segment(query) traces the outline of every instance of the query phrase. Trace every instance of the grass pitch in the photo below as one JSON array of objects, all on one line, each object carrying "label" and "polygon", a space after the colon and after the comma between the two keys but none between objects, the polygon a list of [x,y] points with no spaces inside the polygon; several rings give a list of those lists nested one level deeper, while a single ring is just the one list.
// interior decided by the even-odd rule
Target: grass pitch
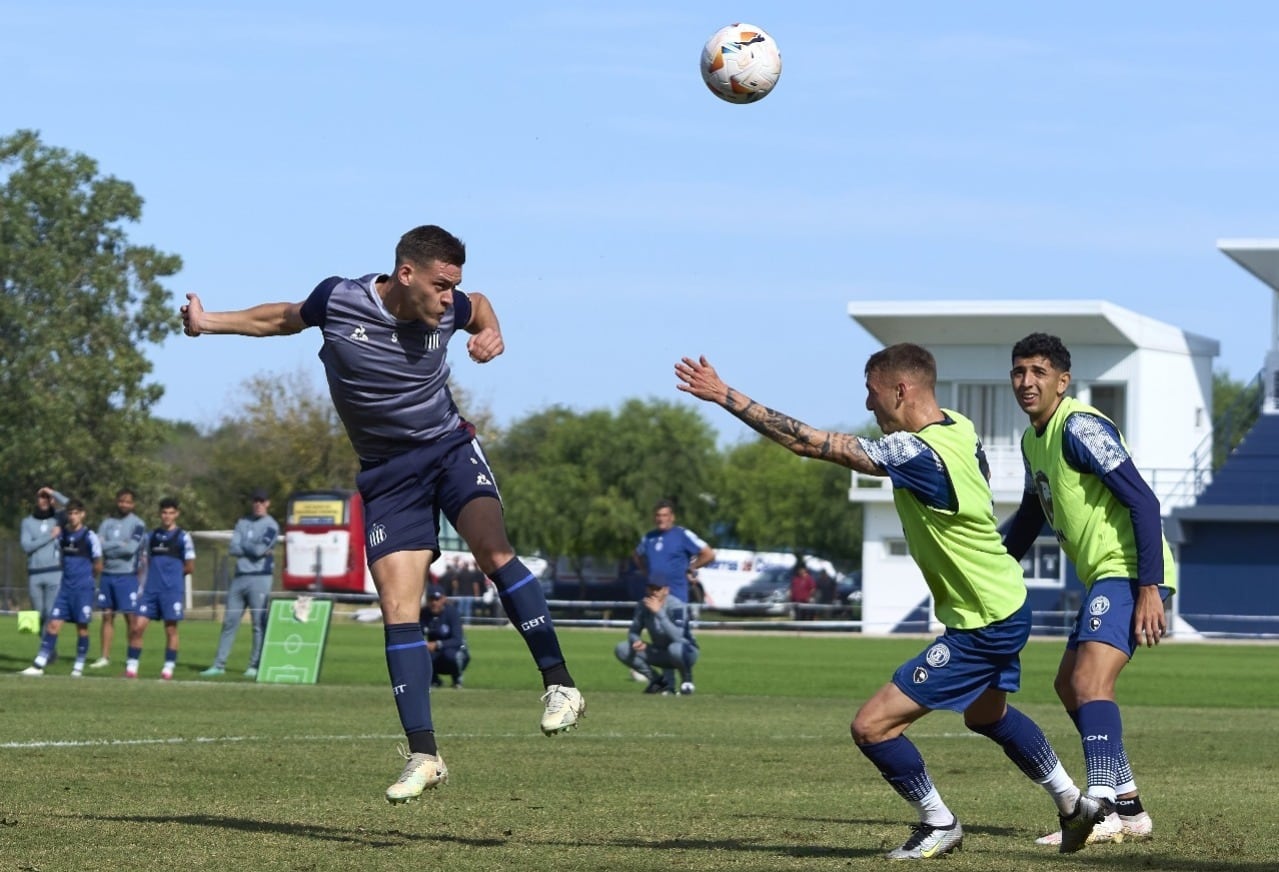
[{"label": "grass pitch", "polygon": [[[584,870],[691,870],[882,869],[881,852],[902,842],[914,815],[852,746],[847,725],[857,705],[923,644],[920,640],[705,633],[695,697],[645,697],[610,653],[621,631],[563,630],[561,641],[590,708],[579,732],[547,739],[538,730],[540,684],[516,633],[507,629],[472,628],[468,689],[435,692],[434,719],[452,781],[414,804],[392,808],[381,796],[402,765],[394,749],[401,737],[381,652],[381,628],[336,619],[318,686],[267,686],[241,680],[250,632],[243,627],[226,678],[198,680],[216,645],[216,623],[184,622],[178,682],[159,682],[160,628],[149,629],[141,681],[123,682],[113,664],[107,674],[68,678],[70,641],[64,631],[61,661],[39,680],[12,675],[34,654],[36,638],[16,635],[11,618],[0,624],[0,702],[0,872],[74,870]],[[1094,846],[1070,857],[1032,843],[1056,824],[1050,799],[1020,775],[992,742],[969,734],[956,714],[934,713],[910,729],[940,790],[966,827],[964,851],[943,861],[948,869],[1008,872],[1032,868],[1256,872],[1279,870],[1279,729],[1279,648],[1261,645],[1169,644],[1139,655],[1120,680],[1126,739],[1156,835],[1149,843]],[[1084,779],[1078,739],[1050,689],[1062,641],[1032,641],[1024,657],[1023,689],[1015,702],[1042,725],[1074,777]]]}]

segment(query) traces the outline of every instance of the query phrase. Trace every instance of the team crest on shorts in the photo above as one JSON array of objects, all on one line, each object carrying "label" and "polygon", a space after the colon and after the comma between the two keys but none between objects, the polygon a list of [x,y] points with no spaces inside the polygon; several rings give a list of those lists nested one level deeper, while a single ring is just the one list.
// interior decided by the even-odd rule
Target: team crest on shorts
[{"label": "team crest on shorts", "polygon": [[947,645],[939,642],[930,647],[925,654],[925,660],[930,667],[939,668],[944,666],[949,662],[951,655],[950,651]]},{"label": "team crest on shorts", "polygon": [[927,681],[928,675],[928,671],[922,667],[916,667],[913,672],[912,679],[914,684],[921,684]]},{"label": "team crest on shorts", "polygon": [[1100,616],[1105,614],[1109,611],[1110,603],[1107,597],[1103,595],[1092,600],[1089,604],[1089,613],[1094,616]]}]

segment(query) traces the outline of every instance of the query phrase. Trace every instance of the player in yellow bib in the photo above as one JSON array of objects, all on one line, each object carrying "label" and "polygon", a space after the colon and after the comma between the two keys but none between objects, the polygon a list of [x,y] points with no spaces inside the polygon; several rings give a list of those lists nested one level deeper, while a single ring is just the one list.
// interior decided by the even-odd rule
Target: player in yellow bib
[{"label": "player in yellow bib", "polygon": [[1007,694],[1019,689],[1021,652],[1030,633],[1030,614],[1021,567],[1004,549],[996,524],[984,452],[970,421],[956,412],[940,408],[935,397],[936,367],[932,354],[918,345],[898,344],[874,353],[865,365],[867,405],[885,435],[878,440],[819,430],[759,404],[724,383],[705,358],[684,358],[675,368],[680,390],[719,405],[762,434],[799,455],[818,458],[892,481],[894,500],[912,553],[932,594],[936,616],[947,629],[923,651],[897,669],[892,679],[862,705],[850,726],[855,743],[889,783],[919,814],[919,821],[903,845],[885,855],[891,859],[930,859],[960,848],[964,830],[935,787],[918,749],[903,733],[914,722],[936,708],[962,712],[966,727],[995,741],[1027,777],[1044,787],[1053,799],[1068,839],[1061,845],[1064,853],[1080,849],[1099,817],[1100,804],[1080,794],[1037,724],[1007,703]]},{"label": "player in yellow bib", "polygon": [[[1156,646],[1166,631],[1164,600],[1175,588],[1175,565],[1162,531],[1159,501],[1137,470],[1116,425],[1096,409],[1065,395],[1071,380],[1071,354],[1058,337],[1036,332],[1017,343],[1012,350],[1011,382],[1018,401],[1032,423],[1021,438],[1026,470],[1026,492],[1006,531],[1005,542],[1010,554],[1019,559],[1027,552],[1047,521],[1087,590],[1059,667],[1054,687],[1081,735],[1087,774],[1088,794],[1104,802],[1108,814],[1089,837],[1095,841],[1149,838],[1153,825],[1140,800],[1122,738],[1122,723],[1114,689],[1119,674],[1141,644]],[[1062,835],[1054,833],[1037,840],[1042,844],[1059,844]]]}]

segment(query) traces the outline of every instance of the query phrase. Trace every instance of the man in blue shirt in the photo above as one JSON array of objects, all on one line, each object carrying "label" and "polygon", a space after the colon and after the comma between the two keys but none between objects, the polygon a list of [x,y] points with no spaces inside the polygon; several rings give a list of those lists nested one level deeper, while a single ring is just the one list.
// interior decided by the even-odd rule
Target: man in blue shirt
[{"label": "man in blue shirt", "polygon": [[669,500],[660,500],[654,508],[655,528],[644,535],[635,549],[635,557],[642,573],[646,574],[648,581],[669,587],[671,594],[684,603],[691,603],[689,587],[698,569],[714,561],[716,552],[692,531],[675,524],[676,517],[673,505]]},{"label": "man in blue shirt", "polygon": [[225,614],[218,647],[213,664],[199,674],[206,678],[223,674],[245,610],[250,612],[252,627],[252,645],[248,666],[244,675],[256,679],[268,618],[268,603],[273,583],[274,549],[279,537],[279,525],[269,513],[270,501],[266,489],[258,488],[251,493],[251,512],[237,521],[229,547],[229,554],[236,558],[235,575],[228,589]]},{"label": "man in blue shirt", "polygon": [[469,650],[465,641],[460,613],[448,599],[443,588],[432,584],[427,591],[426,607],[421,618],[423,631],[432,660],[433,673],[432,687],[442,686],[441,676],[451,676],[453,688],[461,688],[463,684],[462,674],[470,661]]},{"label": "man in blue shirt", "polygon": [[145,586],[139,598],[138,615],[130,634],[125,676],[137,679],[143,636],[151,619],[163,619],[166,638],[166,645],[161,680],[171,680],[175,672],[179,643],[178,623],[183,620],[186,595],[186,576],[194,571],[195,552],[193,541],[188,533],[176,525],[181,510],[175,498],[163,498],[159,504],[160,525],[148,538],[149,569]]},{"label": "man in blue shirt", "polygon": [[72,675],[78,677],[82,676],[89,645],[89,625],[92,615],[95,582],[102,569],[102,550],[97,535],[84,524],[85,508],[81,500],[73,499],[67,502],[67,525],[60,531],[58,542],[62,557],[62,581],[47,623],[41,647],[31,666],[22,671],[23,675],[39,676],[44,674],[44,668],[52,658],[58,634],[65,620],[73,621],[77,627],[77,646]]},{"label": "man in blue shirt", "polygon": [[497,483],[471,424],[460,415],[448,387],[447,345],[457,331],[468,332],[467,353],[477,364],[491,361],[506,350],[496,311],[484,295],[459,289],[466,252],[462,241],[438,226],[424,225],[404,234],[396,247],[394,273],[323,279],[303,303],[266,303],[237,312],[206,312],[198,296],[189,293],[182,314],[186,334],[289,335],[316,326],[324,337],[320,353],[334,405],[362,465],[356,482],[365,506],[366,558],[380,598],[390,682],[409,750],[402,774],[385,792],[389,803],[409,802],[447,780],[447,768],[438,752],[430,707],[431,660],[421,629],[421,603],[429,566],[440,551],[438,517],[443,513],[469,546],[481,570],[494,582],[509,620],[520,633],[542,676],[544,709],[539,726],[547,736],[573,729],[585,712],[585,702],[568,671],[540,584],[517,556],[507,537]]}]

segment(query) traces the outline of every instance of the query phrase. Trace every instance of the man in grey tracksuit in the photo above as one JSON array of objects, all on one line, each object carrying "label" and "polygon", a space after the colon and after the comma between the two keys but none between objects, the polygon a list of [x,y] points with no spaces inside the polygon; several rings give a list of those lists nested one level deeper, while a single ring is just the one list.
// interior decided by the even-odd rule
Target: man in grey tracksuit
[{"label": "man in grey tracksuit", "polygon": [[65,519],[55,507],[67,504],[67,497],[49,487],[38,489],[34,511],[22,520],[20,527],[20,544],[27,557],[29,591],[32,609],[40,613],[40,626],[43,631],[55,602],[62,579],[62,565],[59,538]]},{"label": "man in grey tracksuit", "polygon": [[266,491],[260,488],[253,491],[251,512],[236,522],[228,552],[236,558],[235,576],[228,591],[226,610],[218,650],[213,664],[200,674],[207,677],[222,675],[246,607],[250,611],[253,636],[249,665],[244,675],[253,679],[257,675],[268,618],[268,603],[272,586],[274,562],[273,550],[279,535],[278,523],[269,515],[270,500]]},{"label": "man in grey tracksuit", "polygon": [[[614,653],[620,661],[649,680],[645,693],[674,693],[677,689],[668,672],[672,669],[679,673],[678,693],[686,695],[694,693],[693,667],[699,656],[698,645],[692,634],[690,609],[683,601],[670,594],[670,587],[656,578],[650,578],[644,598],[638,603],[626,641],[618,643]],[[665,674],[654,671],[653,666],[667,667]],[[649,635],[646,643],[643,638],[644,631]]]}]

